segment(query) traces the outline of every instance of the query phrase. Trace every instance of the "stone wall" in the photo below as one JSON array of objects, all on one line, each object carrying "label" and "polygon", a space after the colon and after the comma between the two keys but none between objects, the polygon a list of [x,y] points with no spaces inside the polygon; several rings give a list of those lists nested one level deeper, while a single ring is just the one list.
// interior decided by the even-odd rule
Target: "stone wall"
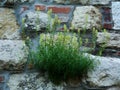
[{"label": "stone wall", "polygon": [[[29,12],[29,15],[27,15],[29,11],[34,13],[31,13],[33,15],[39,11],[44,12],[42,13],[47,13],[48,10],[52,9],[52,17],[54,17],[56,13],[57,14],[62,23],[61,27],[59,28],[61,29],[63,24],[67,24],[69,27],[71,23],[75,26],[76,29],[81,28],[91,29],[94,27],[98,29],[104,28],[108,29],[112,29],[119,30],[120,28],[119,20],[115,19],[118,17],[119,17],[119,7],[120,3],[119,0],[19,0],[19,3],[18,0],[8,0],[5,2],[4,0],[4,5],[13,5],[13,6],[15,9],[16,14],[18,21],[21,26],[22,22],[22,18],[26,18],[25,16],[31,16]],[[29,23],[31,22],[26,22],[27,24],[25,25],[30,26],[30,25],[34,26],[34,24]],[[33,21],[31,18],[27,21]],[[40,28],[42,27],[38,25],[39,29]],[[3,3],[2,1],[1,6]],[[39,19],[41,20],[40,17]],[[116,7],[117,5],[117,9]]]},{"label": "stone wall", "polygon": [[[28,72],[22,73],[27,70],[26,66],[28,54],[28,48],[25,43],[25,41],[21,36],[19,29],[23,27],[27,29],[25,30],[43,30],[47,25],[49,21],[47,11],[48,13],[48,10],[52,9],[52,19],[50,23],[50,25],[52,25],[52,21],[56,14],[57,15],[61,21],[61,26],[57,28],[62,31],[64,23],[65,25],[66,23],[69,28],[72,22],[73,26],[74,24],[75,29],[85,29],[83,28],[90,30],[94,27],[100,30],[103,28],[114,31],[116,30],[120,30],[120,24],[119,20],[120,14],[119,8],[120,10],[120,1],[118,0],[0,0],[0,86],[0,90],[13,90],[54,90],[54,89],[59,90],[82,90],[82,88],[85,88],[85,90],[90,90],[94,89],[98,90],[120,90],[120,62],[118,58],[101,57],[90,55],[93,58],[97,58],[98,61],[99,59],[100,64],[92,73],[88,73],[88,78],[82,81],[88,82],[89,83],[91,87],[97,87],[95,88],[91,88],[81,84],[75,87],[74,85],[65,84],[57,86],[53,85],[48,79],[47,75],[45,74],[40,73],[36,72],[32,72],[26,71]],[[116,48],[119,50],[112,50],[112,54],[114,52],[116,56],[120,56],[120,34],[118,33],[110,33],[110,38],[107,44],[107,47]],[[103,33],[99,32],[98,35],[98,39],[97,41],[100,45],[106,38],[106,37]],[[5,70],[10,71],[8,72],[4,72]],[[100,89],[99,88],[99,87],[104,87]],[[12,7],[11,9],[7,7]],[[3,71],[2,73],[1,71],[2,69]],[[11,73],[15,73],[15,74],[11,74]],[[15,17],[16,14],[16,19]],[[17,22],[16,20],[17,17]],[[10,73],[11,75],[8,74]]]}]

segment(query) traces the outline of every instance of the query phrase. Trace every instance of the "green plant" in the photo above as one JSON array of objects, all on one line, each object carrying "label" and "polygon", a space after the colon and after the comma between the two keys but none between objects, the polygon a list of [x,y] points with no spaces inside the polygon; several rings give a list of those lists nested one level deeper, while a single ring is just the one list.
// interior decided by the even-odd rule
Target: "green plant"
[{"label": "green plant", "polygon": [[24,37],[25,39],[26,35],[24,27],[25,20],[26,19],[22,18],[22,22],[21,29],[21,35],[23,39]]},{"label": "green plant", "polygon": [[100,43],[100,48],[98,54],[99,55],[101,56],[103,52],[107,46],[108,43],[110,39],[110,35],[106,30],[106,29],[103,30],[104,36],[104,40],[103,40],[101,45]]},{"label": "green plant", "polygon": [[[47,72],[50,80],[57,84],[61,82],[62,81],[66,81],[70,79],[82,78],[81,79],[85,76],[86,76],[87,72],[93,69],[96,65],[95,60],[91,58],[87,55],[86,55],[82,52],[79,49],[80,46],[82,46],[83,42],[83,40],[80,34],[80,29],[79,31],[79,35],[78,35],[72,31],[72,34],[69,34],[69,31],[66,25],[64,25],[64,32],[62,32],[56,33],[55,31],[60,24],[60,22],[57,16],[56,15],[54,19],[51,18],[51,12],[53,11],[49,11],[48,14],[48,21],[49,21],[47,26],[47,30],[46,34],[40,34],[40,37],[39,44],[38,48],[36,52],[32,52],[30,51],[29,57],[31,60],[31,62],[38,70],[45,71]],[[87,43],[88,43],[88,39],[87,38],[84,42]],[[73,27],[72,27],[73,29],[75,28]],[[48,33],[49,32],[51,33]]]},{"label": "green plant", "polygon": [[88,15],[86,13],[85,18],[85,27],[83,29],[83,35],[87,34],[86,33],[88,21]]},{"label": "green plant", "polygon": [[32,62],[36,68],[47,72],[49,76],[50,80],[51,80],[55,83],[60,83],[61,81],[65,81],[71,78],[74,79],[77,77],[83,78],[81,77],[85,76],[88,71],[93,69],[96,64],[95,65],[93,58],[92,60],[89,56],[85,56],[84,53],[81,52],[80,53],[78,47],[79,49],[77,38],[75,34],[71,36],[72,35],[68,35],[65,33],[59,33],[55,34],[41,34],[40,37],[40,44],[37,51],[31,54],[31,58]]},{"label": "green plant", "polygon": [[97,41],[98,29],[97,31],[94,27],[92,30],[92,39],[93,49],[97,48],[96,47],[96,39]]}]

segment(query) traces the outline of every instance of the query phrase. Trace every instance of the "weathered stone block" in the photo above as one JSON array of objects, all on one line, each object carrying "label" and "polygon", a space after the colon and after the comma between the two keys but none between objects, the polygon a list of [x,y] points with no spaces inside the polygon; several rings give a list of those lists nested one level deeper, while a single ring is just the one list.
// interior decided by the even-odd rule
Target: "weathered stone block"
[{"label": "weathered stone block", "polygon": [[26,46],[24,41],[20,40],[0,40],[0,70],[16,70],[20,71],[18,70],[23,70],[26,62],[27,61],[28,49]]},{"label": "weathered stone block", "polygon": [[[33,11],[28,10],[27,12],[26,10],[25,14],[24,12],[22,16],[21,14],[21,21],[20,19],[21,23],[21,24],[25,31],[40,31],[46,28],[48,23],[48,15],[46,13]],[[22,21],[24,18],[24,23],[22,23]]]},{"label": "weathered stone block", "polygon": [[104,5],[111,4],[109,3],[113,0],[90,0],[90,4],[97,5]]},{"label": "weathered stone block", "polygon": [[[98,66],[91,72],[88,73],[88,78],[85,80],[92,86],[104,86],[102,87],[107,86],[115,86],[113,85],[118,86],[120,85],[120,66],[119,68],[120,64],[120,60],[119,58],[105,57],[99,57],[90,55],[92,59],[93,58],[96,58],[94,59],[99,61],[99,62]],[[118,89],[108,89],[111,90],[120,90]]]},{"label": "weathered stone block", "polygon": [[52,0],[55,2],[61,4],[83,4],[84,5],[89,4],[89,0]]},{"label": "weathered stone block", "polygon": [[36,0],[6,0],[6,3],[10,4],[21,3],[27,3],[25,2],[30,3],[31,3],[35,1]]},{"label": "weathered stone block", "polygon": [[4,8],[0,8],[0,39],[21,39],[21,37],[19,31],[19,26],[17,25],[16,18],[14,14],[14,10],[12,9]]},{"label": "weathered stone block", "polygon": [[100,33],[100,31],[97,36],[98,37],[97,42],[99,44],[101,44],[106,43],[106,47],[119,48],[120,48],[120,34],[112,33],[106,33],[108,34],[104,33]]},{"label": "weathered stone block", "polygon": [[112,2],[112,16],[114,24],[113,29],[119,30],[120,28],[120,2]]},{"label": "weathered stone block", "polygon": [[[64,90],[64,89],[63,85],[56,85],[49,81],[48,78],[46,78],[42,76],[40,76],[40,74],[36,72],[31,72],[33,73],[27,73],[17,74],[13,74],[10,76],[10,80],[9,80],[8,84],[10,88],[10,90],[25,90],[23,89],[30,90],[55,90],[53,89],[58,90]],[[38,77],[39,75],[39,79]]]},{"label": "weathered stone block", "polygon": [[91,6],[80,6],[82,7],[78,6],[80,7],[76,7],[75,11],[74,9],[74,14],[72,22],[72,24],[75,28],[76,29],[80,29],[78,28],[83,29],[92,29],[94,27],[98,29],[100,29],[102,25],[102,16],[99,10],[100,9],[95,8],[97,7]]}]

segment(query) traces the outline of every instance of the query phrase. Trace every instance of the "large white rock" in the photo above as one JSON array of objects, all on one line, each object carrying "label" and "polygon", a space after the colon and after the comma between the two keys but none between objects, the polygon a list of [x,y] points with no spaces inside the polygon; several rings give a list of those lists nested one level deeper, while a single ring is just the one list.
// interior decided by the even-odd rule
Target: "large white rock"
[{"label": "large white rock", "polygon": [[99,5],[97,4],[104,5],[108,4],[112,1],[116,1],[114,0],[52,0],[56,2],[56,3],[67,4],[84,4],[82,5],[87,4],[88,4]]},{"label": "large white rock", "polygon": [[91,57],[96,59],[98,60],[100,64],[98,64],[98,66],[94,69],[96,70],[92,70],[94,71],[88,73],[88,78],[86,79],[91,85],[96,86],[112,86],[116,85],[119,86],[120,84],[120,66],[119,68],[120,64],[120,59],[118,58],[104,57],[92,56],[91,54]]},{"label": "large white rock", "polygon": [[78,28],[82,29],[86,28],[87,29],[93,29],[91,28],[95,27],[99,29],[101,28],[101,19],[102,21],[101,16],[102,16],[100,12],[98,11],[100,10],[93,6],[83,6],[79,7],[81,6],[75,8],[77,9],[74,10],[74,14],[72,22],[72,24],[75,28],[76,29],[80,29]]},{"label": "large white rock", "polygon": [[[33,11],[27,11],[22,15],[21,16],[21,26],[23,24],[23,26],[25,30],[30,31],[37,31],[44,30],[40,28],[46,28],[49,22],[48,19],[48,15],[46,13]],[[22,22],[23,18],[25,22],[23,23],[22,24]]]},{"label": "large white rock", "polygon": [[[117,85],[115,86],[117,87],[113,87],[105,90],[119,90],[120,88],[116,86],[119,86],[120,84],[120,60],[119,58],[103,57],[96,56],[90,55],[90,57],[95,59],[99,63],[95,69],[91,72],[88,72],[88,77],[85,79],[83,80],[89,82],[89,84],[92,86],[90,87],[94,86],[98,86],[95,88],[104,86],[106,87],[111,86]],[[32,73],[27,72],[29,73],[13,74],[11,75],[10,78],[9,82],[7,84],[9,85],[10,89],[11,90],[54,90],[54,89],[58,90],[75,90],[77,89],[73,87],[72,89],[71,88],[67,89],[65,89],[66,85],[69,87],[71,87],[71,86],[64,83],[61,83],[63,84],[57,86],[51,83],[48,78],[47,74],[45,74],[43,75],[36,72],[30,72]],[[78,89],[76,90],[81,90],[80,88],[82,87],[77,87]],[[87,53],[86,55],[88,55]]]},{"label": "large white rock", "polygon": [[14,10],[12,9],[4,8],[0,8],[0,39],[21,39],[21,37],[19,31],[19,26],[17,25],[16,18],[14,14]]},{"label": "large white rock", "polygon": [[97,36],[97,43],[99,44],[106,43],[106,47],[109,47],[120,48],[120,34],[116,33],[109,33],[99,32]]},{"label": "large white rock", "polygon": [[28,52],[28,48],[26,46],[24,41],[20,40],[0,40],[0,69],[2,70],[6,69],[7,70],[23,70],[26,62],[27,60]]},{"label": "large white rock", "polygon": [[5,3],[12,4],[19,3],[23,3],[28,2],[26,3],[31,3],[36,0],[5,0]]},{"label": "large white rock", "polygon": [[89,0],[52,0],[55,1],[56,3],[67,4],[88,4],[89,2]]},{"label": "large white rock", "polygon": [[118,2],[112,2],[111,9],[112,15],[112,19],[114,23],[113,28],[113,29],[120,30],[120,21],[119,23],[120,19],[120,9],[119,11],[120,7],[120,1],[116,1]]},{"label": "large white rock", "polygon": [[48,80],[49,79],[43,76],[39,76],[39,73],[31,72],[33,73],[28,73],[18,74],[14,74],[10,76],[10,80],[9,80],[8,84],[10,88],[10,90],[64,90],[63,87],[63,85],[61,85],[57,86],[52,83]]},{"label": "large white rock", "polygon": [[97,5],[100,4],[104,5],[109,4],[110,4],[111,1],[115,1],[113,0],[90,0],[90,4],[96,5],[97,3]]}]

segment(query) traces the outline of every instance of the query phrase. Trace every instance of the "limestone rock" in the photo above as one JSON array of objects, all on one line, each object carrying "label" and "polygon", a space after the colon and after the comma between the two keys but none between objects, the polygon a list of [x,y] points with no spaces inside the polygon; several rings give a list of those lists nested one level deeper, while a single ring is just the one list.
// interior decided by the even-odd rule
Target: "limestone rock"
[{"label": "limestone rock", "polygon": [[54,2],[64,4],[88,4],[89,2],[89,0],[53,0]]},{"label": "limestone rock", "polygon": [[120,34],[114,33],[106,33],[106,34],[103,32],[99,32],[97,36],[98,40],[97,38],[97,43],[99,44],[106,43],[106,47],[109,47],[120,48]]},{"label": "limestone rock", "polygon": [[91,54],[91,57],[96,59],[98,60],[100,64],[98,64],[98,66],[94,69],[96,70],[92,70],[94,71],[88,73],[88,78],[86,79],[88,83],[89,81],[90,85],[95,86],[115,86],[113,85],[119,86],[120,84],[120,66],[119,68],[120,64],[120,59],[118,58],[107,57],[103,57],[93,56]]},{"label": "limestone rock", "polygon": [[33,72],[32,73],[28,73],[18,74],[14,74],[10,76],[10,80],[9,80],[8,84],[10,88],[10,90],[64,90],[62,85],[57,86],[52,83],[46,78],[42,76],[39,75],[39,73]]},{"label": "limestone rock", "polygon": [[112,1],[116,1],[114,0],[53,0],[54,2],[64,4],[80,4],[85,5],[87,4],[90,5],[88,4],[99,5],[97,4],[104,5],[108,4]]},{"label": "limestone rock", "polygon": [[97,5],[99,4],[102,5],[110,4],[111,1],[115,1],[113,0],[90,0],[90,4]]},{"label": "limestone rock", "polygon": [[25,45],[25,42],[21,40],[0,40],[0,69],[2,70],[6,69],[7,70],[23,70],[26,62],[27,60],[28,53],[28,49]]},{"label": "limestone rock", "polygon": [[[91,87],[95,86],[99,87],[106,86],[104,87],[112,86],[116,85],[117,86],[115,87],[114,87],[107,89],[104,90],[119,90],[119,87],[116,87],[119,86],[120,84],[120,60],[119,58],[103,57],[96,56],[90,55],[91,58],[95,58],[96,61],[99,61],[99,63],[95,69],[91,72],[88,72],[88,79],[87,77],[84,81],[90,82],[88,83],[92,86]],[[61,85],[57,86],[50,82],[48,78],[47,74],[45,74],[43,75],[36,72],[31,72],[33,73],[27,72],[29,73],[16,74],[12,74],[10,77],[10,79],[8,83],[7,82],[8,86],[9,84],[10,90],[55,90],[53,89],[60,90],[75,90],[77,89],[73,88],[65,89],[66,85],[64,86],[63,82]],[[79,89],[82,87],[80,87],[79,86],[77,90],[81,90],[83,89]],[[19,78],[20,77],[22,78]]]},{"label": "limestone rock", "polygon": [[73,21],[72,19],[72,24],[75,28],[76,29],[80,29],[78,28],[83,29],[85,28],[86,29],[93,29],[91,28],[95,27],[99,29],[101,28],[101,16],[102,16],[98,9],[96,7],[92,6],[82,6],[80,7],[76,7],[75,11],[74,12]]},{"label": "limestone rock", "polygon": [[12,4],[19,3],[23,3],[27,2],[30,3],[34,1],[35,0],[4,0],[6,1],[5,4]]},{"label": "limestone rock", "polygon": [[20,39],[21,38],[20,35],[19,30],[19,26],[17,25],[16,18],[14,14],[14,10],[12,9],[4,8],[0,8],[0,39]]},{"label": "limestone rock", "polygon": [[[29,11],[25,13],[21,16],[22,18],[23,19],[24,19],[25,22],[23,24],[24,29],[28,31],[39,31],[43,29],[41,28],[46,28],[48,23],[48,15],[46,13],[40,12],[35,12]],[[22,20],[21,21],[21,26],[22,24]]]}]

